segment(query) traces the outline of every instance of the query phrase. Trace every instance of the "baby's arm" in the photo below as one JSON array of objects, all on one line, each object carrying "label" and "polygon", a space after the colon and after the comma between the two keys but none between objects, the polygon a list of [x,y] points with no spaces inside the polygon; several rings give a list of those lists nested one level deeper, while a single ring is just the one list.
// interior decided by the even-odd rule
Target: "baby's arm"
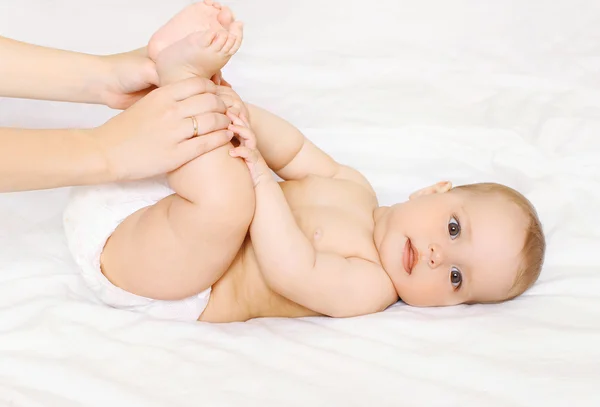
[{"label": "baby's arm", "polygon": [[217,93],[232,110],[241,110],[243,104],[248,113],[250,122],[257,139],[259,151],[270,168],[280,177],[285,180],[301,179],[311,174],[325,177],[351,180],[365,186],[374,196],[375,194],[370,184],[362,174],[347,166],[340,164],[310,141],[295,127],[283,119],[265,110],[250,104],[244,104],[236,93],[230,88],[220,86]]},{"label": "baby's arm", "polygon": [[[319,313],[335,317],[348,317],[381,311],[396,300],[396,294],[387,275],[379,265],[359,258],[345,258],[337,254],[316,252],[311,243],[297,225],[283,193],[277,182],[273,178],[265,161],[251,144],[237,148],[233,154],[244,158],[249,166],[255,185],[255,196],[256,200],[254,217],[250,229],[250,234],[257,260],[263,275],[269,286],[278,293],[303,306]],[[250,141],[253,133],[238,119],[232,116],[235,126],[231,129]]]},{"label": "baby's arm", "polygon": [[331,178],[345,179],[359,183],[369,189],[374,196],[375,194],[370,184],[361,173],[350,167],[338,163],[331,157],[312,143],[295,127],[283,119],[265,110],[250,104],[246,104],[249,112],[252,128],[256,135],[258,142],[258,149],[271,169],[277,173],[282,179],[287,180],[301,179],[310,174]]},{"label": "baby's arm", "polygon": [[275,291],[294,302],[319,313],[334,317],[349,317],[381,311],[396,300],[389,278],[379,265],[359,258],[345,258],[337,254],[316,252],[311,243],[297,225],[281,189],[275,179],[263,177],[255,187],[256,204],[254,217],[250,229],[250,235],[259,265],[267,284]]}]

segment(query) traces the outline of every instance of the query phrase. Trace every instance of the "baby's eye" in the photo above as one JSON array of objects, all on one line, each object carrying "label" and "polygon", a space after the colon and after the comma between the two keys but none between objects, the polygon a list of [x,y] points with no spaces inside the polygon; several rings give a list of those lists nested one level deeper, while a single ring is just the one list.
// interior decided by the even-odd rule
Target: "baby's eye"
[{"label": "baby's eye", "polygon": [[460,287],[462,283],[462,274],[458,268],[454,267],[451,268],[450,277],[450,281],[453,287],[456,289]]},{"label": "baby's eye", "polygon": [[451,238],[452,239],[454,239],[460,235],[461,229],[459,221],[453,216],[448,223],[448,231]]}]

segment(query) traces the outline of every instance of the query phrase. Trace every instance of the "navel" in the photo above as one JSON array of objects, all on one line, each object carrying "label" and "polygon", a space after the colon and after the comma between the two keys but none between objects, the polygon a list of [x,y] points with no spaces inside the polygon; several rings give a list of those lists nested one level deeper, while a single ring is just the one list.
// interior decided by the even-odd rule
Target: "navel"
[{"label": "navel", "polygon": [[323,233],[321,228],[317,228],[314,233],[313,236],[313,240],[316,241],[320,239],[321,239]]}]

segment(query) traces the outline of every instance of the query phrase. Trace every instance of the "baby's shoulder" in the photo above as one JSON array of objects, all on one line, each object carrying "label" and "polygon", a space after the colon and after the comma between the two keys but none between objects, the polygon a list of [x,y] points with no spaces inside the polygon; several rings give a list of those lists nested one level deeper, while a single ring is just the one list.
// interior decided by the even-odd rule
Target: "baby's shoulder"
[{"label": "baby's shoulder", "polygon": [[340,168],[334,178],[341,180],[345,180],[353,182],[354,184],[362,187],[369,196],[376,198],[376,194],[372,186],[365,176],[357,170],[348,166],[340,165]]},{"label": "baby's shoulder", "polygon": [[393,284],[390,278],[378,259],[368,255],[351,259],[354,276],[355,284],[359,284],[364,303],[364,307],[363,312],[370,313],[381,311],[385,309],[397,301],[397,294]]}]

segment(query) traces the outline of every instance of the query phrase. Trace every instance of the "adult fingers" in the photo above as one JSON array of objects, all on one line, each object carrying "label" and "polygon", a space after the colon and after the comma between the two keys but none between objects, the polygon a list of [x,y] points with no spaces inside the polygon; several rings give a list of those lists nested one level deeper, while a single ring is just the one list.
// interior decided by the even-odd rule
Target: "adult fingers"
[{"label": "adult fingers", "polygon": [[195,116],[210,112],[221,113],[225,113],[227,108],[226,105],[221,98],[211,93],[204,93],[192,96],[182,101],[178,102],[178,110],[182,117]]},{"label": "adult fingers", "polygon": [[238,94],[231,88],[226,86],[220,85],[221,86],[217,86],[217,89],[216,94],[221,96],[222,95],[228,95],[232,97],[236,97],[238,98],[240,97],[236,95]]},{"label": "adult fingers", "polygon": [[234,107],[238,107],[238,111],[241,107],[241,102],[240,102],[235,98],[230,95],[224,94],[220,94],[222,95],[218,95],[218,96],[228,108]]},{"label": "adult fingers", "polygon": [[187,140],[181,143],[178,148],[180,156],[180,159],[184,161],[182,165],[202,155],[227,144],[232,139],[233,135],[232,131],[220,130],[199,137],[195,137],[189,140]]},{"label": "adult fingers", "polygon": [[164,92],[168,92],[169,94],[174,100],[179,101],[186,99],[194,95],[205,93],[216,93],[217,87],[213,82],[208,79],[196,77],[193,77],[167,85],[162,88]]},{"label": "adult fingers", "polygon": [[227,116],[229,116],[231,114],[238,116],[241,114],[241,111],[239,107],[235,106],[229,106],[227,110]]},{"label": "adult fingers", "polygon": [[[197,124],[197,136],[202,137],[207,134],[220,130],[227,130],[227,128],[231,122],[229,118],[222,114],[216,113],[206,113],[200,115],[194,116]],[[178,133],[183,135],[182,138],[186,139],[194,137],[194,121],[190,118],[184,118],[181,122],[181,131]]]}]

